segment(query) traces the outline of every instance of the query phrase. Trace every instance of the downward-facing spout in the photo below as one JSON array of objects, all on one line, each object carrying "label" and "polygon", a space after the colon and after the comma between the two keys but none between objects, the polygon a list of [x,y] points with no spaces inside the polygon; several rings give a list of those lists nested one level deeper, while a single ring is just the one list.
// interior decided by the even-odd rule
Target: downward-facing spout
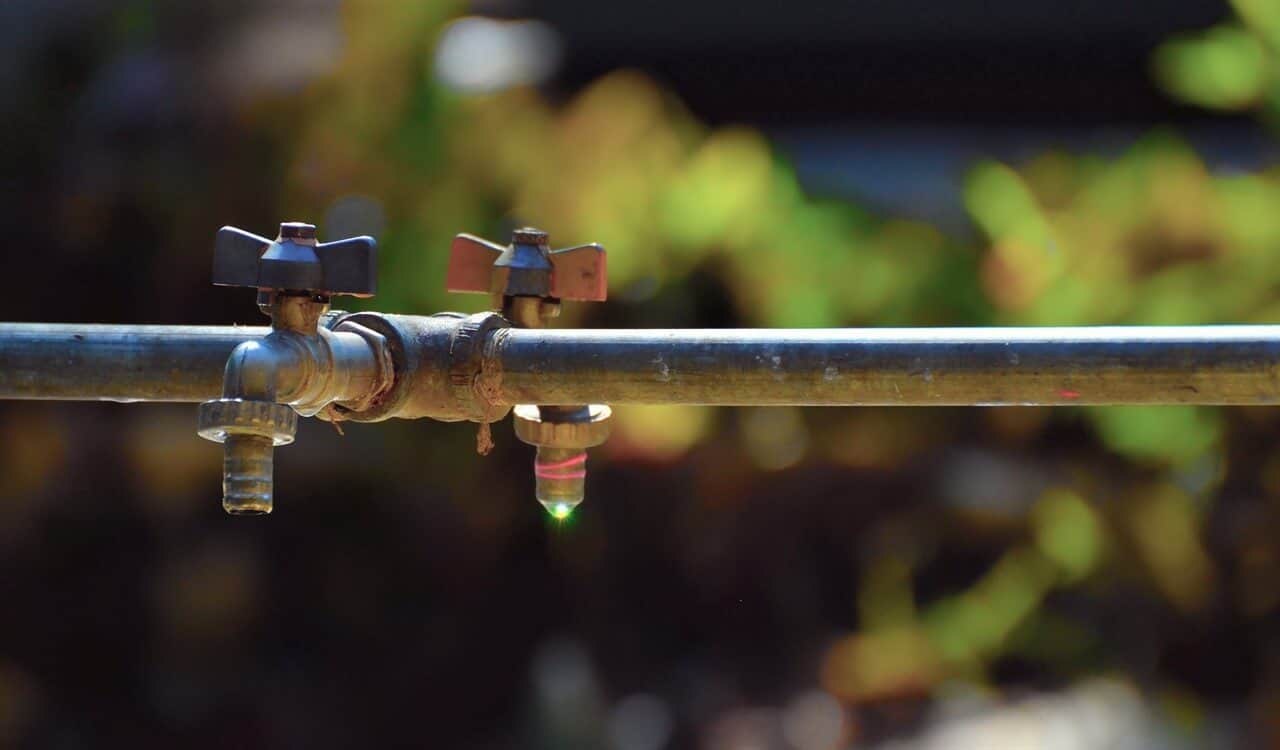
[{"label": "downward-facing spout", "polygon": [[220,230],[215,255],[215,284],[258,288],[262,308],[272,319],[272,331],[266,338],[242,342],[230,354],[224,370],[223,398],[201,404],[198,431],[201,436],[224,444],[223,506],[228,513],[254,515],[269,513],[273,507],[273,448],[294,441],[298,414],[315,415],[327,409],[332,419],[340,416],[330,408],[333,403],[361,408],[389,386],[393,376],[384,342],[379,335],[363,329],[332,332],[319,325],[333,293],[372,295],[373,239],[364,237],[324,244],[317,244],[314,225],[290,223],[281,225],[277,240],[271,241],[230,227]]}]

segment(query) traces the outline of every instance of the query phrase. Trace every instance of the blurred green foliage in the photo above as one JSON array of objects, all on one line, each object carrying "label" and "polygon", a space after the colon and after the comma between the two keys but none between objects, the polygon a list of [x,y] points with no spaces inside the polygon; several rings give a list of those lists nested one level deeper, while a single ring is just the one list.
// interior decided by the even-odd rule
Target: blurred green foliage
[{"label": "blurred green foliage", "polygon": [[[379,3],[361,0],[346,5],[346,54],[336,72],[308,93],[302,106],[325,116],[273,121],[295,143],[286,208],[327,205],[349,193],[379,196],[389,221],[382,239],[382,309],[412,312],[485,305],[483,298],[445,298],[442,287],[448,240],[458,230],[500,238],[512,224],[531,223],[550,229],[559,246],[599,240],[610,249],[611,294],[635,302],[662,292],[667,302],[696,294],[684,283],[695,270],[710,269],[730,293],[739,323],[758,326],[1183,324],[1280,320],[1280,169],[1251,174],[1214,175],[1189,145],[1172,132],[1152,132],[1115,157],[1052,151],[1022,164],[977,163],[964,180],[963,198],[978,233],[958,239],[922,222],[872,215],[854,205],[806,196],[793,170],[760,133],[746,128],[708,129],[651,80],[625,71],[601,78],[564,104],[550,104],[528,88],[465,96],[439,86],[431,72],[433,44],[457,7],[451,3]],[[861,591],[865,629],[833,647],[824,666],[824,685],[850,700],[933,684],[947,673],[975,673],[996,656],[1055,587],[1080,585],[1109,561],[1115,537],[1134,538],[1133,554],[1175,608],[1191,613],[1204,602],[1215,575],[1200,539],[1202,521],[1187,491],[1165,482],[1133,489],[1130,511],[1120,519],[1100,512],[1097,492],[1067,480],[1036,499],[1028,519],[1029,541],[1012,547],[972,587],[916,609],[909,565],[888,557],[873,565]],[[1280,114],[1280,6],[1269,0],[1235,0],[1239,19],[1168,42],[1155,55],[1155,73],[1173,95],[1204,107]],[[739,433],[764,470],[785,470],[813,446],[828,459],[858,467],[899,466],[925,446],[949,439],[957,428],[934,418],[852,411],[810,426],[799,411],[744,415]],[[1219,412],[1191,407],[1084,411],[1102,447],[1164,477],[1220,451],[1227,425]],[[678,457],[718,428],[705,409],[622,410],[614,453],[661,460]],[[1009,433],[1027,441],[1080,411],[1004,423]],[[776,444],[782,435],[801,451],[793,456]],[[268,123],[284,107],[254,113]],[[585,311],[567,310],[568,326]]]},{"label": "blurred green foliage", "polygon": [[1271,0],[1230,0],[1237,17],[1208,29],[1171,39],[1158,50],[1153,63],[1159,81],[1174,96],[1194,105],[1224,111],[1261,110],[1274,125],[1280,115],[1280,5]]},{"label": "blurred green foliage", "polygon": [[[295,155],[290,206],[324,205],[347,193],[378,195],[390,219],[383,241],[382,307],[414,311],[483,306],[483,298],[447,298],[441,288],[448,238],[461,229],[501,238],[509,225],[528,222],[551,228],[560,244],[601,240],[611,248],[610,279],[614,295],[628,298],[675,286],[693,269],[713,264],[733,296],[742,324],[772,326],[979,324],[1182,324],[1265,321],[1280,318],[1275,291],[1280,272],[1272,256],[1280,235],[1280,173],[1214,176],[1188,145],[1170,132],[1153,133],[1116,158],[1050,152],[1023,165],[977,163],[965,180],[964,201],[987,242],[974,246],[922,223],[871,215],[848,203],[806,197],[790,167],[758,132],[743,128],[709,130],[642,75],[624,72],[602,78],[563,106],[552,106],[526,88],[466,97],[439,86],[429,67],[434,43],[455,7],[447,2],[399,8],[356,2],[347,5],[347,55],[335,74],[309,94],[327,116],[309,120]],[[1204,452],[1220,437],[1220,421],[1190,408],[1092,413],[1103,442],[1122,454],[1146,460],[1186,461]],[[1262,46],[1274,39],[1277,12],[1271,4],[1240,2],[1241,22],[1231,28]],[[1271,50],[1258,59],[1275,64]]]}]

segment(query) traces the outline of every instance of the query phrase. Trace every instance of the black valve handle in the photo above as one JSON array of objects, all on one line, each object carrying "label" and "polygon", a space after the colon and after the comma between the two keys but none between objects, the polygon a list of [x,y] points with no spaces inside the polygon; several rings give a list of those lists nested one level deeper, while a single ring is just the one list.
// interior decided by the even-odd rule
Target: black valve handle
[{"label": "black valve handle", "polygon": [[215,246],[212,281],[216,285],[255,288],[261,290],[294,290],[323,295],[346,295],[369,298],[376,293],[376,241],[370,236],[359,236],[326,243],[317,243],[315,225],[297,222],[281,223],[278,237],[274,241],[228,225],[218,231]]}]

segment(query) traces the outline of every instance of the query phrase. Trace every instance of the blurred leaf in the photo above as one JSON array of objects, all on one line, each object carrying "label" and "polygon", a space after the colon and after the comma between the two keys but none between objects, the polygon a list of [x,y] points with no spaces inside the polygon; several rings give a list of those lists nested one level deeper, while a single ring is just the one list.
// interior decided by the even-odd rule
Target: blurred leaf
[{"label": "blurred leaf", "polygon": [[836,643],[827,653],[823,661],[821,682],[825,690],[846,701],[884,699],[918,693],[931,687],[941,679],[943,672],[936,653],[929,639],[918,628],[897,628],[871,634],[850,636]]},{"label": "blurred leaf", "polygon": [[1221,441],[1223,425],[1219,411],[1207,408],[1186,406],[1127,406],[1120,407],[1090,408],[1089,414],[1102,440],[1111,450],[1130,458],[1145,461],[1161,461],[1173,464],[1185,463],[1202,455]]},{"label": "blurred leaf", "polygon": [[1021,622],[1035,611],[1056,576],[1046,559],[1033,550],[1021,547],[1008,551],[986,575],[969,590],[933,604],[925,618],[926,628],[931,640],[946,660],[958,664],[983,661],[999,651],[1005,640]]},{"label": "blurred leaf", "polygon": [[1093,509],[1075,493],[1065,488],[1048,491],[1037,503],[1032,514],[1033,529],[1037,546],[1042,554],[1057,565],[1068,581],[1078,580],[1094,570],[1104,554],[1105,543],[1102,524]]},{"label": "blurred leaf", "polygon": [[605,447],[613,454],[660,460],[673,460],[679,458],[710,433],[713,422],[714,411],[706,407],[673,405],[619,407],[615,409],[615,424],[612,437]]},{"label": "blurred leaf", "polygon": [[1162,484],[1143,490],[1135,500],[1130,511],[1130,522],[1138,549],[1157,585],[1176,607],[1188,612],[1200,609],[1212,592],[1215,576],[1213,564],[1201,542],[1198,517],[1190,497],[1173,485]]},{"label": "blurred leaf", "polygon": [[1007,166],[992,162],[985,162],[974,168],[965,181],[964,194],[966,206],[984,231],[994,240],[1015,240],[1021,244],[1043,249],[1049,240],[1049,233],[1036,200],[1028,186],[1019,175]]},{"label": "blurred leaf", "polygon": [[1259,104],[1266,92],[1269,83],[1268,54],[1260,39],[1248,30],[1235,24],[1225,24],[1197,33],[1178,37],[1163,44],[1156,52],[1155,69],[1159,82],[1174,95],[1191,103],[1213,109],[1236,110]]},{"label": "blurred leaf", "polygon": [[1274,50],[1280,50],[1280,5],[1272,0],[1231,0],[1231,4],[1239,16],[1260,33],[1272,46]]}]

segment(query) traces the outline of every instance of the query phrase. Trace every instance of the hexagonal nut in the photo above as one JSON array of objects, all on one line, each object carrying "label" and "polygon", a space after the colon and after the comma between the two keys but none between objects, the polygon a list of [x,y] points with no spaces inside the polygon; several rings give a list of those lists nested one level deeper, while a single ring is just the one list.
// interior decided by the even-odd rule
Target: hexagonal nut
[{"label": "hexagonal nut", "polygon": [[278,403],[237,399],[219,399],[202,403],[198,415],[198,434],[205,439],[220,443],[225,442],[228,435],[249,435],[270,438],[276,446],[286,445],[293,442],[297,427],[297,414],[291,407]]},{"label": "hexagonal nut", "polygon": [[585,449],[602,444],[610,434],[611,408],[605,405],[594,404],[587,406],[590,416],[589,422],[543,422],[537,405],[517,405],[513,410],[515,435],[523,442],[540,447]]}]

